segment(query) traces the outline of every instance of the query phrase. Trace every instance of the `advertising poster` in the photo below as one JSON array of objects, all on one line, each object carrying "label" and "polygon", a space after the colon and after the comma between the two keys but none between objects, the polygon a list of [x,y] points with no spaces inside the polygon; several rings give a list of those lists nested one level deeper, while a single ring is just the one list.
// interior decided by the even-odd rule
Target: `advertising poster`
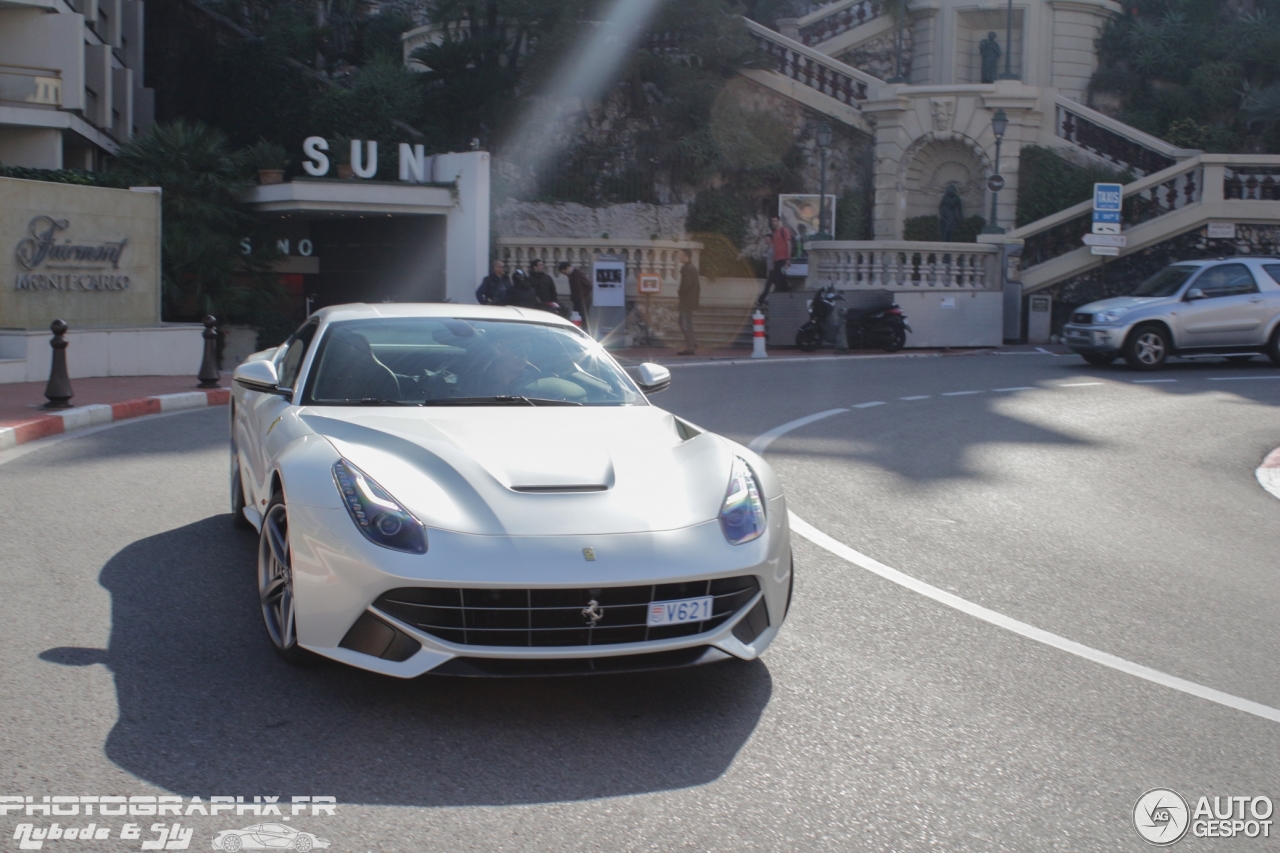
[{"label": "advertising poster", "polygon": [[625,307],[625,283],[626,265],[624,261],[601,258],[595,261],[593,272],[594,305],[598,307]]},{"label": "advertising poster", "polygon": [[[804,257],[808,254],[805,247],[820,230],[818,194],[780,194],[778,205],[778,214],[783,224],[790,228],[797,242],[793,257]],[[832,194],[825,195],[826,208],[823,222],[828,233],[834,234],[835,230],[836,196]]]}]

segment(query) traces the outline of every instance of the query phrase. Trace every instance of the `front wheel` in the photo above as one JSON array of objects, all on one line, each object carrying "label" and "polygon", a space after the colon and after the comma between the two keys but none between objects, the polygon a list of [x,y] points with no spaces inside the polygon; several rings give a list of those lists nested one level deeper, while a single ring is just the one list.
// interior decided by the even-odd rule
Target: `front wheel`
[{"label": "front wheel", "polygon": [[258,573],[260,600],[265,628],[276,652],[286,661],[293,664],[305,663],[310,655],[297,644],[296,612],[288,515],[283,497],[277,493],[271,500],[263,517],[258,556]]},{"label": "front wheel", "polygon": [[884,333],[884,342],[882,347],[885,352],[893,353],[899,351],[905,346],[906,338],[906,333],[904,329],[898,326],[894,326],[887,329]]},{"label": "front wheel", "polygon": [[814,325],[807,325],[798,330],[796,337],[796,346],[804,352],[812,352],[820,347],[822,340],[821,331]]},{"label": "front wheel", "polygon": [[1171,348],[1167,333],[1161,326],[1148,325],[1137,328],[1126,341],[1123,352],[1126,362],[1135,369],[1145,371],[1157,370],[1165,364]]},{"label": "front wheel", "polygon": [[1273,333],[1269,339],[1265,349],[1265,353],[1273,364],[1280,367],[1280,326]]},{"label": "front wheel", "polygon": [[243,843],[241,837],[236,835],[225,836],[222,842],[222,849],[231,853],[241,850]]},{"label": "front wheel", "polygon": [[1085,362],[1091,365],[1101,367],[1110,365],[1116,357],[1114,354],[1106,354],[1092,352],[1088,353],[1079,353]]}]

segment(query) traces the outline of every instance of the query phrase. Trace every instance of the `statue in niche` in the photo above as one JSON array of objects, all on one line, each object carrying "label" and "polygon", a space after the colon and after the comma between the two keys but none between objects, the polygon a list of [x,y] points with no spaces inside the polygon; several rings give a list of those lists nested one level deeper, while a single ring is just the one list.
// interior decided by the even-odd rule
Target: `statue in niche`
[{"label": "statue in niche", "polygon": [[944,242],[952,242],[956,231],[963,218],[963,201],[954,182],[949,182],[939,206],[938,218],[940,239]]},{"label": "statue in niche", "polygon": [[992,31],[985,40],[981,41],[979,47],[981,59],[981,82],[985,84],[994,83],[998,72],[998,65],[1002,52],[997,40],[996,32]]}]

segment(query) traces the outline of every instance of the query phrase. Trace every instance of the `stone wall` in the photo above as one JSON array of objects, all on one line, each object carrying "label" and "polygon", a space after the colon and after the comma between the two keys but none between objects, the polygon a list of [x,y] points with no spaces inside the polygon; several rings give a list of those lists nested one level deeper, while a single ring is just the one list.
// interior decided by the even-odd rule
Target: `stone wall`
[{"label": "stone wall", "polygon": [[632,203],[594,207],[568,202],[526,202],[507,200],[495,211],[494,228],[496,237],[563,238],[600,238],[650,240],[685,240],[685,223],[689,208],[684,204],[654,204]]},{"label": "stone wall", "polygon": [[1280,226],[1237,224],[1235,239],[1210,239],[1206,236],[1207,228],[1201,227],[1113,261],[1039,292],[1053,296],[1052,332],[1058,335],[1074,309],[1089,302],[1129,294],[1144,280],[1169,264],[1181,261],[1241,255],[1263,255],[1280,256]]},{"label": "stone wall", "polygon": [[51,321],[59,317],[77,329],[119,326],[145,326],[160,323],[160,194],[8,178],[0,178],[0,327],[47,330]]},{"label": "stone wall", "polygon": [[[890,31],[860,44],[856,47],[836,57],[842,62],[884,80],[888,80],[894,76],[897,67],[896,34],[895,30]],[[902,74],[910,80],[913,54],[912,31],[910,25],[903,28],[902,59]]]}]

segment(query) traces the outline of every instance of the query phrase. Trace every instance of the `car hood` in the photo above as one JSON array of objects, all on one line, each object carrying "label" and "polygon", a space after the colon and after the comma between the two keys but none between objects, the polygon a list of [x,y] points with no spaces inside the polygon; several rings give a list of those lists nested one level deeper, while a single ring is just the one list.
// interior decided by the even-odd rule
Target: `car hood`
[{"label": "car hood", "polygon": [[482,535],[610,534],[678,529],[716,518],[724,499],[734,454],[725,440],[707,432],[685,441],[677,432],[673,415],[655,407],[497,407],[340,409],[314,406],[300,415],[309,428],[328,439],[342,456],[363,470],[428,527]]},{"label": "car hood", "polygon": [[1075,309],[1075,312],[1094,313],[1109,310],[1127,310],[1146,305],[1171,299],[1173,297],[1146,297],[1122,296],[1092,302]]}]

